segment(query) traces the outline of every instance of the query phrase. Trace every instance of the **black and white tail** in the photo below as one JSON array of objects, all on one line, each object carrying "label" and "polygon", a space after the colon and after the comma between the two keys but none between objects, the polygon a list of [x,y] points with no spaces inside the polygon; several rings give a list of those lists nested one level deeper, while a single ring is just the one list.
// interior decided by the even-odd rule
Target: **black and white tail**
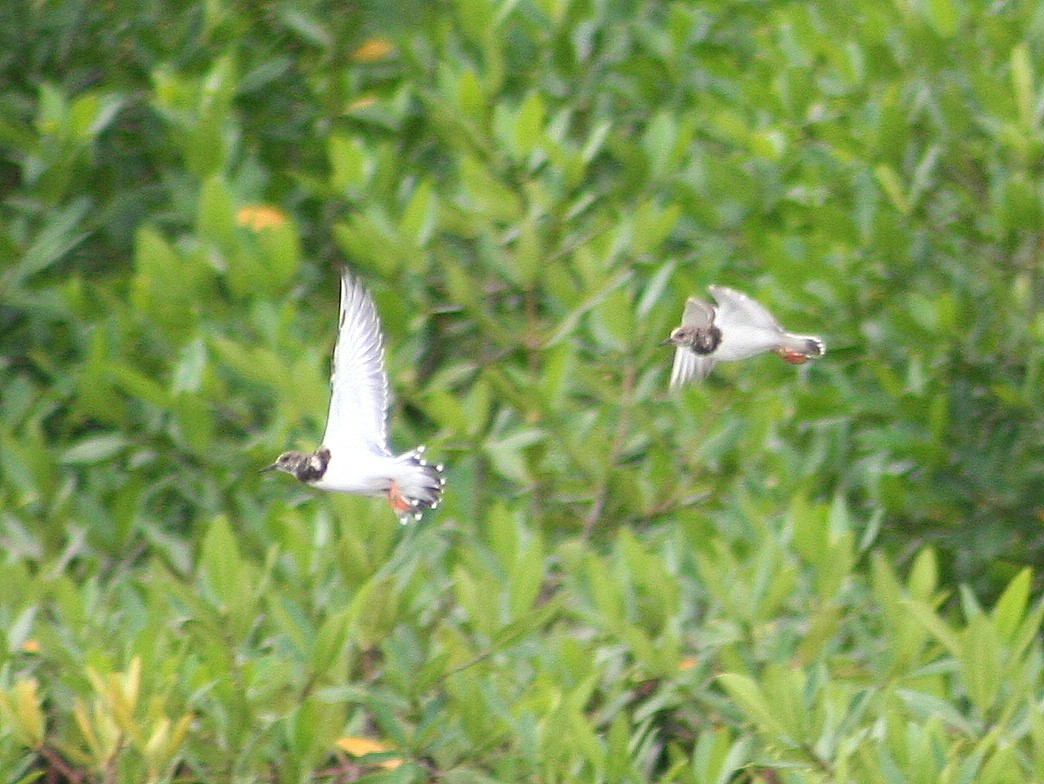
[{"label": "black and white tail", "polygon": [[807,358],[818,358],[825,354],[825,346],[822,340],[815,336],[784,333],[781,342],[782,348],[789,352],[796,354],[802,355]]},{"label": "black and white tail", "polygon": [[440,503],[445,483],[442,464],[429,464],[423,456],[426,447],[420,446],[415,449],[396,457],[393,479],[398,491],[398,503],[393,499],[393,508],[402,524],[419,520],[425,510],[436,508]]}]

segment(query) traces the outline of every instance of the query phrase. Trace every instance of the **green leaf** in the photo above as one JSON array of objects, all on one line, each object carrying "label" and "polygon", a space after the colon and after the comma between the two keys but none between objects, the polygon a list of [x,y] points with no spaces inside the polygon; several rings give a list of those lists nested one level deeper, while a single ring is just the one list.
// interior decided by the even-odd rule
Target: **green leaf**
[{"label": "green leaf", "polygon": [[233,533],[226,517],[222,515],[217,517],[212,521],[202,542],[200,557],[201,578],[223,610],[230,612],[242,606],[251,589],[248,582],[250,576],[246,570]]},{"label": "green leaf", "polygon": [[541,235],[537,221],[531,218],[523,222],[519,228],[519,235],[514,250],[514,273],[513,278],[522,286],[530,287],[537,281],[546,258],[546,252],[542,244]]},{"label": "green leaf", "polygon": [[[461,184],[467,197],[467,205],[469,209],[494,221],[516,221],[522,213],[522,205],[518,196],[502,184],[492,172],[477,159],[472,156],[464,156],[460,162],[459,174]],[[486,0],[473,0],[478,3]]]},{"label": "green leaf", "polygon": [[681,214],[681,209],[680,205],[673,203],[663,206],[648,200],[640,205],[634,215],[634,221],[632,235],[632,249],[633,253],[640,256],[656,252],[660,246],[668,236]]},{"label": "green leaf", "polygon": [[793,541],[796,548],[803,558],[813,563],[821,563],[828,543],[828,510],[823,504],[809,505],[804,495],[797,495],[791,500],[789,519],[793,529]]},{"label": "green leaf", "polygon": [[917,553],[907,581],[907,588],[912,598],[926,601],[930,600],[937,589],[938,581],[938,570],[935,552],[932,548],[924,548]]},{"label": "green leaf", "polygon": [[200,194],[196,228],[200,237],[213,243],[227,256],[232,256],[239,247],[236,225],[233,196],[230,188],[222,176],[212,176],[204,182]]},{"label": "green leaf", "polygon": [[473,70],[465,69],[459,74],[456,84],[455,97],[457,103],[465,114],[473,118],[481,118],[485,113],[489,105],[483,86],[478,76]]},{"label": "green leaf", "polygon": [[1029,52],[1026,44],[1022,43],[1014,47],[1011,52],[1009,62],[1011,70],[1012,87],[1019,120],[1024,129],[1031,130],[1035,128],[1034,115],[1034,98],[1033,75]]},{"label": "green leaf", "polygon": [[976,613],[969,621],[968,625],[961,636],[958,657],[960,663],[962,676],[969,699],[983,717],[988,715],[997,699],[1003,675],[1002,651],[996,629],[988,617],[981,613]]},{"label": "green leaf", "polygon": [[315,636],[310,659],[311,667],[318,673],[328,672],[340,662],[351,624],[351,611],[346,608],[334,613],[323,622]]},{"label": "green leaf", "polygon": [[728,784],[744,766],[750,762],[749,753],[750,739],[745,737],[736,739],[727,727],[718,726],[709,728],[699,734],[693,749],[692,768],[695,784]]},{"label": "green leaf", "polygon": [[497,600],[498,592],[487,576],[474,574],[458,565],[453,574],[453,586],[457,602],[466,613],[471,624],[490,639],[498,625]]},{"label": "green leaf", "polygon": [[615,351],[624,352],[635,338],[634,327],[634,316],[630,289],[624,286],[617,286],[608,291],[593,308],[591,314],[592,331],[600,344]]},{"label": "green leaf", "polygon": [[338,134],[329,136],[326,150],[331,169],[330,184],[336,191],[352,198],[360,198],[373,174],[374,162],[367,153],[363,141],[357,137],[348,137]]},{"label": "green leaf", "polygon": [[543,100],[539,92],[531,92],[519,107],[516,117],[514,131],[514,146],[523,154],[528,154],[541,143],[546,119],[546,112]]},{"label": "green leaf", "polygon": [[956,3],[952,0],[928,0],[926,10],[930,21],[936,33],[945,38],[950,38],[956,34],[960,20]]},{"label": "green leaf", "polygon": [[991,615],[994,626],[1000,639],[1010,644],[1023,620],[1025,615],[1028,603],[1032,578],[1032,572],[1028,567],[1020,571],[1010,582],[995,605]]},{"label": "green leaf", "polygon": [[172,397],[166,388],[155,380],[144,373],[127,364],[120,364],[108,367],[108,373],[112,380],[114,386],[130,396],[164,409],[171,405]]},{"label": "green leaf", "polygon": [[610,782],[622,782],[630,780],[629,776],[635,775],[631,761],[631,756],[629,748],[630,730],[625,713],[619,713],[613,719],[606,737],[606,780]]},{"label": "green leaf", "polygon": [[904,215],[909,214],[911,206],[899,177],[893,168],[885,164],[880,164],[874,168],[874,175],[878,183],[895,208]]},{"label": "green leaf", "polygon": [[88,198],[77,198],[67,205],[50,211],[43,226],[14,269],[11,285],[18,285],[27,278],[43,271],[58,262],[84,241],[89,236],[89,232],[84,224],[84,220],[92,205]]},{"label": "green leaf", "polygon": [[499,473],[508,478],[523,484],[529,482],[529,470],[526,463],[525,451],[530,447],[541,442],[546,438],[546,434],[541,430],[536,428],[523,428],[509,434],[489,439],[484,446],[484,451],[490,458],[494,466]]},{"label": "green leaf", "polygon": [[935,695],[909,689],[897,689],[896,695],[905,705],[909,710],[909,715],[918,722],[934,721],[943,720],[947,725],[955,728],[966,737],[973,737],[978,731],[975,723],[962,713],[955,704]]},{"label": "green leaf", "polygon": [[325,20],[317,17],[302,9],[281,5],[274,8],[275,14],[284,25],[301,39],[315,46],[328,49],[335,43]]},{"label": "green leaf", "polygon": [[790,729],[783,722],[782,718],[776,714],[766,695],[750,677],[736,673],[723,673],[716,679],[760,731],[771,738],[779,738],[788,737]]},{"label": "green leaf", "polygon": [[954,656],[959,656],[961,652],[961,643],[959,635],[952,630],[925,602],[912,599],[905,599],[902,603],[906,610],[934,637]]},{"label": "green leaf", "polygon": [[254,275],[254,296],[266,295],[271,296],[284,294],[296,278],[302,255],[300,239],[295,225],[290,220],[261,229],[252,236],[258,250],[248,256],[252,264],[244,273]]},{"label": "green leaf", "polygon": [[212,457],[213,442],[214,438],[213,415],[210,406],[198,397],[186,395],[178,395],[173,404],[173,410],[178,432],[185,445],[190,450],[206,458]]},{"label": "green leaf", "polygon": [[207,358],[205,345],[202,338],[198,337],[182,347],[175,371],[171,389],[174,394],[185,392],[198,392],[201,387]]},{"label": "green leaf", "polygon": [[1020,759],[1013,744],[998,743],[979,773],[974,780],[979,784],[1019,784],[1026,780],[1021,773]]},{"label": "green leaf", "polygon": [[495,17],[496,5],[490,0],[454,0],[457,19],[465,36],[474,43],[484,43],[488,35],[493,35],[496,30]]},{"label": "green leaf", "polygon": [[122,434],[112,433],[85,438],[64,450],[59,461],[66,464],[94,464],[106,461],[118,454],[128,446],[129,442]]},{"label": "green leaf", "polygon": [[399,231],[414,242],[417,247],[423,247],[427,245],[434,234],[438,218],[438,202],[429,181],[423,181],[415,188],[403,212],[399,225]]},{"label": "green leaf", "polygon": [[87,143],[94,140],[96,136],[112,124],[124,103],[121,97],[113,95],[101,95],[92,91],[78,96],[73,100],[69,108],[69,124],[72,137],[80,143]]},{"label": "green leaf", "polygon": [[210,338],[210,344],[223,362],[247,379],[275,388],[285,387],[291,383],[291,373],[274,352],[264,348],[248,348],[232,340],[216,334]]},{"label": "green leaf", "polygon": [[510,593],[510,617],[515,618],[530,610],[540,593],[545,578],[544,553],[542,543],[538,536],[533,536],[527,546],[523,547],[518,558],[511,568],[509,575],[508,589]]}]

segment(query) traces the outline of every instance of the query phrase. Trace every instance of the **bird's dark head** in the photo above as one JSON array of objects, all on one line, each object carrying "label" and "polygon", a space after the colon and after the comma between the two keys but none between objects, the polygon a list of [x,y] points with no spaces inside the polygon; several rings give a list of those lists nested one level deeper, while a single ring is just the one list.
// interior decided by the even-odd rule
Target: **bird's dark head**
[{"label": "bird's dark head", "polygon": [[669,337],[661,341],[659,345],[664,346],[674,345],[675,346],[687,346],[689,343],[689,335],[694,327],[681,326],[672,330]]},{"label": "bird's dark head", "polygon": [[689,325],[684,325],[674,329],[666,340],[662,342],[662,345],[672,344],[678,347],[685,347],[697,354],[706,355],[716,350],[721,341],[721,331],[717,326]]},{"label": "bird's dark head", "polygon": [[308,460],[309,455],[296,451],[288,451],[279,455],[275,461],[261,470],[263,472],[275,470],[282,471],[290,474],[295,475],[300,467]]},{"label": "bird's dark head", "polygon": [[290,474],[301,481],[306,482],[318,480],[325,472],[330,456],[329,450],[322,446],[314,453],[305,453],[297,451],[288,451],[279,455],[275,462],[261,470],[262,472],[276,470]]}]

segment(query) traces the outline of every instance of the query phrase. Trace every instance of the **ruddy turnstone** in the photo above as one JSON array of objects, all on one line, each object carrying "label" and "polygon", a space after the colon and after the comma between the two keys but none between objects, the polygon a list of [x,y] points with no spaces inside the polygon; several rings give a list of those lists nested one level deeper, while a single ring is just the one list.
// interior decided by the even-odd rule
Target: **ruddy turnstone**
[{"label": "ruddy turnstone", "polygon": [[345,271],[341,276],[339,328],[332,361],[331,396],[326,426],[321,446],[312,453],[286,451],[262,471],[277,470],[288,473],[314,488],[373,496],[386,495],[401,524],[420,519],[423,511],[438,506],[445,483],[441,465],[428,464],[423,458],[424,446],[396,456],[388,449],[386,423],[388,403],[387,377],[383,367],[383,336],[373,299],[363,286]]},{"label": "ruddy turnstone", "polygon": [[740,360],[772,350],[786,361],[797,364],[825,354],[825,347],[820,337],[787,333],[764,306],[742,293],[723,286],[711,285],[708,289],[718,304],[714,305],[693,297],[687,298],[681,325],[673,330],[662,345],[673,344],[676,348],[670,383],[672,389],[693,381],[705,379],[716,361]]}]

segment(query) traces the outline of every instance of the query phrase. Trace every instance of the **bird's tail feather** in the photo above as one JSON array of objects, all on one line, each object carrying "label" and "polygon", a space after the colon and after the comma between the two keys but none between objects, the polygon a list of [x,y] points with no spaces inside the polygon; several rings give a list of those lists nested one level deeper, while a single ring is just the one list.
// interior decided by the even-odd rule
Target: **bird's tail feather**
[{"label": "bird's tail feather", "polygon": [[445,483],[442,464],[429,464],[423,457],[425,449],[422,445],[397,457],[393,477],[401,504],[392,504],[402,524],[420,519],[425,510],[437,507],[440,501]]},{"label": "bird's tail feather", "polygon": [[788,354],[799,355],[805,359],[821,357],[825,354],[825,346],[822,340],[815,336],[784,333],[781,342],[781,348]]}]

